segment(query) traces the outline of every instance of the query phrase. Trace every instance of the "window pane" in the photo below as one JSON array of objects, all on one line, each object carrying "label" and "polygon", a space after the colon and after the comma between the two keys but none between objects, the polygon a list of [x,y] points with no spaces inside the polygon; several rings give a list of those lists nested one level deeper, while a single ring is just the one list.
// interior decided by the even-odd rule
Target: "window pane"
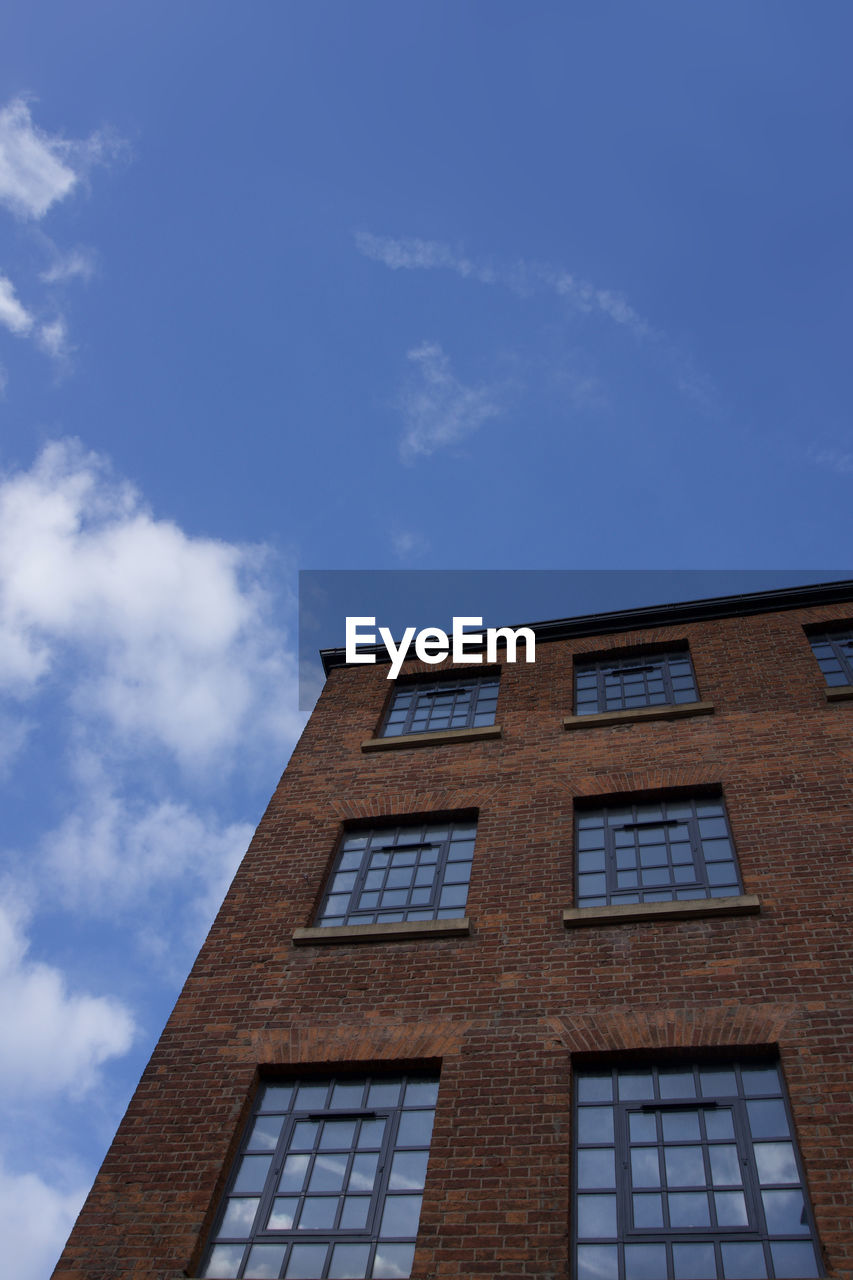
[{"label": "window pane", "polygon": [[703,1192],[687,1192],[683,1193],[673,1193],[668,1196],[668,1201],[671,1226],[676,1229],[708,1227],[711,1220],[707,1194]]},{"label": "window pane", "polygon": [[257,1208],[260,1202],[258,1197],[233,1198],[228,1201],[226,1211],[217,1235],[224,1237],[246,1237],[250,1234]]},{"label": "window pane", "polygon": [[580,1107],[578,1111],[578,1141],[585,1143],[604,1143],[613,1141],[613,1109],[609,1107]]},{"label": "window pane", "polygon": [[771,1243],[771,1254],[777,1280],[806,1280],[810,1277],[817,1277],[819,1273],[814,1248],[809,1242],[779,1241]]},{"label": "window pane", "polygon": [[308,1186],[309,1192],[338,1191],[342,1188],[347,1167],[348,1157],[344,1154],[332,1156],[317,1156]]},{"label": "window pane", "polygon": [[291,1230],[294,1225],[298,1210],[299,1202],[298,1198],[275,1197],[267,1225],[269,1230]]},{"label": "window pane", "polygon": [[324,1230],[331,1229],[334,1225],[339,1201],[337,1197],[327,1196],[312,1196],[304,1200],[301,1214],[299,1220],[299,1229],[304,1230]]},{"label": "window pane", "polygon": [[247,1145],[250,1150],[271,1150],[275,1148],[285,1117],[281,1116],[261,1116],[255,1122]]},{"label": "window pane", "polygon": [[664,1152],[667,1181],[670,1186],[691,1186],[702,1185],[706,1182],[701,1146],[678,1146],[676,1147],[666,1147]]},{"label": "window pane", "polygon": [[625,1250],[625,1274],[626,1280],[661,1280],[661,1276],[666,1276],[666,1249],[664,1244],[643,1244],[639,1245],[626,1245]]},{"label": "window pane", "polygon": [[340,1225],[341,1229],[363,1229],[367,1223],[371,1201],[369,1196],[347,1196],[344,1201]]},{"label": "window pane", "polygon": [[578,1186],[582,1188],[616,1187],[614,1148],[607,1147],[602,1148],[583,1149],[578,1152]]},{"label": "window pane", "polygon": [[618,1280],[619,1270],[619,1252],[616,1246],[586,1245],[580,1245],[577,1250],[577,1268],[578,1280]]},{"label": "window pane", "polygon": [[373,1278],[404,1278],[410,1276],[413,1264],[415,1246],[411,1244],[388,1244],[380,1243],[377,1247],[372,1273]]},{"label": "window pane", "polygon": [[632,1196],[634,1225],[638,1228],[647,1228],[660,1227],[664,1226],[662,1196],[658,1194],[636,1194]]},{"label": "window pane", "polygon": [[716,1280],[717,1272],[713,1244],[673,1244],[673,1270],[674,1280]]},{"label": "window pane", "polygon": [[362,1244],[339,1244],[333,1247],[328,1276],[334,1280],[341,1278],[365,1278],[369,1260],[370,1246]]},{"label": "window pane", "polygon": [[766,1190],[762,1192],[762,1199],[767,1226],[769,1233],[800,1234],[809,1235],[809,1227],[803,1194],[798,1188],[789,1190]]},{"label": "window pane", "polygon": [[305,1155],[289,1155],[285,1160],[279,1184],[279,1191],[301,1191],[309,1165],[309,1157]]},{"label": "window pane", "polygon": [[295,1245],[292,1250],[285,1273],[286,1280],[315,1280],[321,1274],[325,1261],[328,1245]]},{"label": "window pane", "polygon": [[422,1196],[416,1195],[388,1195],[385,1201],[380,1230],[380,1237],[414,1237],[417,1233]]},{"label": "window pane", "polygon": [[423,1188],[425,1182],[428,1156],[428,1151],[398,1152],[393,1157],[389,1181],[389,1190],[419,1190]]},{"label": "window pane", "polygon": [[616,1195],[584,1195],[577,1196],[578,1224],[578,1238],[603,1238],[616,1236]]},{"label": "window pane", "polygon": [[698,1112],[692,1111],[677,1111],[670,1113],[664,1112],[662,1117],[663,1133],[664,1139],[670,1141],[696,1141],[700,1139],[699,1118]]},{"label": "window pane", "polygon": [[758,1243],[723,1243],[721,1249],[724,1280],[762,1280],[767,1274],[763,1246]]},{"label": "window pane", "polygon": [[236,1179],[232,1191],[237,1192],[262,1192],[271,1164],[272,1156],[247,1156],[241,1161]]},{"label": "window pane", "polygon": [[348,1185],[348,1191],[371,1191],[373,1187],[378,1163],[378,1155],[372,1154],[359,1154],[354,1157]]},{"label": "window pane", "polygon": [[781,1099],[753,1100],[746,1103],[750,1127],[753,1138],[760,1138],[789,1137],[789,1127],[784,1104]]},{"label": "window pane", "polygon": [[398,1132],[397,1146],[429,1146],[434,1120],[434,1111],[406,1111],[401,1115]]},{"label": "window pane", "polygon": [[286,1245],[270,1244],[258,1244],[252,1247],[244,1273],[247,1280],[275,1280],[278,1276],[286,1251]]},{"label": "window pane", "polygon": [[753,1147],[760,1181],[762,1185],[778,1183],[797,1183],[799,1179],[792,1143],[755,1143]]},{"label": "window pane", "polygon": [[217,1278],[217,1280],[230,1280],[237,1275],[244,1251],[244,1245],[216,1245],[212,1250],[208,1261],[201,1274],[205,1278]]},{"label": "window pane", "polygon": [[714,1197],[718,1222],[720,1226],[728,1228],[748,1225],[748,1218],[745,1199],[742,1192],[715,1192]]},{"label": "window pane", "polygon": [[264,1088],[257,1110],[264,1112],[271,1111],[288,1111],[294,1090],[289,1086],[269,1085]]},{"label": "window pane", "polygon": [[656,1187],[661,1185],[660,1171],[657,1148],[635,1148],[631,1152],[631,1175],[633,1187]]}]

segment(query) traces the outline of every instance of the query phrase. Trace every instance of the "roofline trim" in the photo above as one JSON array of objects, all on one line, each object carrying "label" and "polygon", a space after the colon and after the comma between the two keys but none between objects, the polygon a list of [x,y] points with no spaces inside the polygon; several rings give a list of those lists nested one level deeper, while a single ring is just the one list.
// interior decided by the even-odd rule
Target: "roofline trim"
[{"label": "roofline trim", "polygon": [[[834,582],[680,602],[513,625],[530,627],[534,632],[538,643],[668,625],[673,625],[731,617],[746,616],[779,610],[801,608],[853,599],[853,578]],[[358,664],[347,664],[345,646],[319,650],[326,676],[334,668]],[[384,644],[359,647],[360,652],[376,654],[378,662],[391,661]]]}]

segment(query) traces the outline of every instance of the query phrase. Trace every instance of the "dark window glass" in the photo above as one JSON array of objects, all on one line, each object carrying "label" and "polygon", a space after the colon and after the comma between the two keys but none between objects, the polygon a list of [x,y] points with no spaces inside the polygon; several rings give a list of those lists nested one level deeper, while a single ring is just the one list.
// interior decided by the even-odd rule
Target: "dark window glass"
[{"label": "dark window glass", "polygon": [[499,682],[497,676],[491,678],[468,678],[450,681],[446,680],[428,683],[411,683],[399,685],[395,691],[391,705],[380,732],[380,736],[394,736],[431,731],[466,728],[494,724]]},{"label": "dark window glass", "polygon": [[828,686],[836,686],[853,685],[853,628],[848,628],[809,634],[811,646]]},{"label": "dark window glass", "polygon": [[325,927],[344,925],[456,918],[464,916],[476,831],[475,820],[411,825],[348,832],[343,839],[316,922]]},{"label": "dark window glass", "polygon": [[577,715],[626,710],[633,708],[694,702],[699,699],[690,654],[685,649],[668,653],[575,664],[575,709]]},{"label": "dark window glass", "polygon": [[307,1081],[263,1086],[234,1167],[200,1275],[208,1278],[305,1277],[408,1277],[411,1271],[438,1087],[435,1076],[404,1075]]},{"label": "dark window glass", "polygon": [[573,1237],[578,1280],[642,1280],[741,1280],[748,1275],[773,1280],[796,1275],[801,1280],[822,1275],[804,1181],[781,1077],[777,1065],[716,1064],[582,1072],[576,1075]]},{"label": "dark window glass", "polygon": [[593,810],[579,810],[576,815],[576,856],[577,906],[589,906],[735,896],[743,892],[725,808],[721,798],[689,800],[671,800],[634,805],[616,804]]}]

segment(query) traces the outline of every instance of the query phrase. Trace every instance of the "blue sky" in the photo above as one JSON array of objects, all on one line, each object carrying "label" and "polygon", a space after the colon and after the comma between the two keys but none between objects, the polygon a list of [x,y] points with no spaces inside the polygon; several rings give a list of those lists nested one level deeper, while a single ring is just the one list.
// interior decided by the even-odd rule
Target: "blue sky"
[{"label": "blue sky", "polygon": [[[0,1090],[9,1104],[0,1137],[0,1219],[5,1255],[20,1280],[47,1276],[185,973],[297,735],[295,606],[297,569],[672,569],[844,574],[850,559],[853,465],[849,340],[851,301],[851,9],[845,2],[544,3],[279,3],[11,2],[4,11],[0,56],[0,756],[5,814],[0,909]],[[547,591],[520,611],[507,578],[507,622],[571,613]],[[623,607],[617,574],[609,607]]]}]

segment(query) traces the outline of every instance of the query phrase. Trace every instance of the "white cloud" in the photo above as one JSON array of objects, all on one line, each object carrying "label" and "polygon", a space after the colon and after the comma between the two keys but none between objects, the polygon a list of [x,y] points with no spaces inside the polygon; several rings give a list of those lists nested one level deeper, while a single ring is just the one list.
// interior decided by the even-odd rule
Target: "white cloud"
[{"label": "white cloud", "polygon": [[429,541],[424,535],[413,531],[397,530],[392,533],[391,538],[392,549],[399,559],[404,560],[423,555],[429,550],[430,545]]},{"label": "white cloud", "polygon": [[[107,775],[103,760],[85,750],[77,758],[75,771],[80,791],[79,802],[58,827],[43,837],[37,862],[49,871],[49,882],[66,906],[80,912],[112,915],[127,910],[150,921],[175,906],[184,914],[183,944],[192,930],[186,912],[194,912],[197,928],[206,930],[251,839],[253,827],[241,821],[223,826],[214,814],[196,812],[184,802],[167,799],[151,801],[123,796]],[[167,895],[171,886],[179,900],[174,904]]]},{"label": "white cloud", "polygon": [[132,487],[114,478],[105,460],[68,441],[48,445],[31,468],[0,480],[0,688],[20,698],[34,695],[47,674],[57,674],[70,654],[74,659],[68,694],[80,723],[104,723],[131,748],[164,747],[184,765],[201,767],[243,737],[281,744],[299,730],[293,708],[294,664],[270,619],[270,601],[261,584],[262,556],[260,550],[188,535],[170,521],[155,519]]},{"label": "white cloud", "polygon": [[812,451],[811,456],[815,464],[828,468],[841,475],[853,475],[853,452],[844,452],[839,449],[831,448]]},{"label": "white cloud", "polygon": [[67,328],[64,318],[60,316],[51,322],[42,324],[39,328],[37,341],[40,347],[54,359],[66,359],[70,352]]},{"label": "white cloud", "polygon": [[0,906],[0,1024],[4,1028],[0,1043],[0,1090],[7,1100],[67,1093],[77,1098],[96,1085],[99,1067],[108,1059],[128,1052],[134,1033],[133,1018],[117,999],[69,992],[63,974],[57,968],[28,959],[21,917],[8,903]]},{"label": "white cloud", "polygon": [[621,292],[595,285],[548,263],[521,259],[513,263],[496,264],[471,257],[442,242],[411,238],[384,237],[363,231],[355,234],[356,248],[365,256],[394,270],[447,270],[466,280],[507,289],[522,297],[537,293],[550,293],[557,296],[577,315],[596,317],[616,326],[643,344],[656,363],[662,366],[678,391],[704,413],[718,417],[722,411],[717,393],[711,379],[697,368],[691,356],[643,317]]},{"label": "white cloud", "polygon": [[104,160],[115,153],[120,144],[106,132],[95,132],[86,140],[69,140],[57,135],[49,134],[34,124],[27,101],[20,97],[10,101],[0,112],[0,202],[18,217],[41,219],[54,204],[64,199],[72,192],[91,165]]},{"label": "white cloud", "polygon": [[21,97],[11,101],[0,113],[0,200],[18,216],[41,218],[52,204],[66,197],[77,183],[77,173],[63,158],[68,146],[63,140],[46,134],[34,125],[27,103]]},{"label": "white cloud", "polygon": [[76,278],[87,280],[91,278],[95,268],[95,259],[93,251],[79,247],[64,253],[54,250],[56,256],[51,266],[40,274],[39,279],[46,284],[65,283]]},{"label": "white cloud", "polygon": [[479,429],[486,421],[499,415],[502,411],[495,388],[465,386],[451,372],[449,359],[438,343],[425,342],[407,353],[408,359],[417,367],[419,379],[403,396],[401,404],[406,429],[400,446],[401,458],[409,462],[420,456],[428,456],[440,447],[456,443]]},{"label": "white cloud", "polygon": [[392,269],[448,269],[465,278],[470,277],[485,283],[496,282],[495,272],[489,267],[475,262],[443,243],[412,238],[395,239],[390,237],[380,237],[368,232],[358,232],[355,237],[357,247],[365,256],[382,263]]},{"label": "white cloud", "polygon": [[380,237],[368,232],[358,232],[355,237],[356,246],[362,254],[395,270],[444,269],[484,284],[497,284],[521,293],[543,290],[554,292],[565,300],[576,310],[583,313],[598,313],[631,331],[636,337],[654,337],[653,330],[620,293],[610,289],[599,288],[564,271],[545,264],[522,260],[512,265],[495,266],[472,259],[441,242],[409,238]]},{"label": "white cloud", "polygon": [[81,1186],[66,1190],[52,1186],[34,1173],[15,1174],[0,1163],[0,1236],[3,1242],[4,1270],[16,1280],[43,1280],[50,1275],[85,1198],[88,1187]]},{"label": "white cloud", "polygon": [[33,329],[34,317],[18,299],[13,283],[5,276],[0,275],[0,322],[17,336],[26,336]]}]

